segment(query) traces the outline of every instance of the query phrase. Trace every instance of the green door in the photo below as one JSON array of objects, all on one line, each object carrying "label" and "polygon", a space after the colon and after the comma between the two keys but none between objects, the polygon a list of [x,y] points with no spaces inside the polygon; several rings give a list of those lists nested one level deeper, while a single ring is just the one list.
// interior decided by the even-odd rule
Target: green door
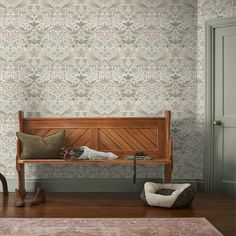
[{"label": "green door", "polygon": [[215,192],[221,192],[233,195],[236,195],[236,23],[234,25],[216,28],[214,34],[214,59],[213,78],[215,78],[214,82],[214,110],[213,114],[214,120],[213,119],[214,135],[214,156],[213,160],[214,164],[213,179],[213,188]]}]

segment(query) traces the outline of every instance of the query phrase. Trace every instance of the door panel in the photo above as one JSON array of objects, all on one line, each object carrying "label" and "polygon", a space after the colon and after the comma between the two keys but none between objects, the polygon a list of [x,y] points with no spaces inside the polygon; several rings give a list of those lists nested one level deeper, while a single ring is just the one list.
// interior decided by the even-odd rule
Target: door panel
[{"label": "door panel", "polygon": [[215,29],[215,58],[214,62],[215,66],[214,72],[215,78],[215,93],[214,98],[215,104],[214,108],[215,112],[214,116],[215,120],[220,120],[223,124],[214,127],[214,190],[218,192],[223,192],[236,195],[236,122],[236,26],[231,26],[229,27],[221,27]]},{"label": "door panel", "polygon": [[236,128],[224,128],[223,138],[224,142],[223,149],[222,171],[224,172],[222,174],[223,178],[223,182],[231,182],[235,181],[236,177],[236,171],[235,173],[236,167],[236,160],[235,156],[236,152],[236,145],[235,141],[236,133]]},{"label": "door panel", "polygon": [[[231,115],[235,116],[236,112],[236,78],[235,79],[236,71],[236,46],[235,48],[236,42],[236,35],[224,35],[222,39],[223,54],[224,63],[223,68],[223,79],[224,77],[223,84],[223,113],[226,117]],[[233,27],[228,30],[233,30]]]}]

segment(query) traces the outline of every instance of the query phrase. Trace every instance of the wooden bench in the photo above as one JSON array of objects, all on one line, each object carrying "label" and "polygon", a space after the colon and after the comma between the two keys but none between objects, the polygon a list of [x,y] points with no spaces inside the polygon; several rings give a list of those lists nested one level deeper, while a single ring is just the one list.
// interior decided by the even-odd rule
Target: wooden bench
[{"label": "wooden bench", "polygon": [[19,140],[17,141],[16,167],[18,174],[19,184],[18,188],[23,197],[25,190],[25,165],[28,164],[98,164],[133,164],[133,160],[125,160],[124,157],[129,155],[129,156],[141,151],[150,156],[153,160],[137,160],[137,164],[148,164],[152,165],[161,164],[165,164],[165,172],[164,180],[166,183],[171,182],[171,176],[173,167],[172,146],[172,140],[170,136],[170,127],[171,111],[165,111],[165,117],[149,117],[109,118],[42,118],[24,118],[24,113],[19,110],[19,130],[28,134],[43,136],[50,135],[57,132],[62,129],[65,129],[66,133],[66,140],[67,146],[71,146],[75,147],[82,146],[87,146],[99,151],[109,151],[118,155],[120,159],[112,160],[75,160],[53,159],[20,159],[21,148],[21,144]]}]

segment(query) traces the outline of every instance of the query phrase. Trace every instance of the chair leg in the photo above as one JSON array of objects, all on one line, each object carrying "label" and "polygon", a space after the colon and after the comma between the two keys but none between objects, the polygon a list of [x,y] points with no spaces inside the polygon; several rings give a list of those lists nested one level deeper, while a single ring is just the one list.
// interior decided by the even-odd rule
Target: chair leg
[{"label": "chair leg", "polygon": [[6,179],[0,172],[0,179],[2,183],[3,189],[3,193],[4,195],[8,195],[8,188]]}]

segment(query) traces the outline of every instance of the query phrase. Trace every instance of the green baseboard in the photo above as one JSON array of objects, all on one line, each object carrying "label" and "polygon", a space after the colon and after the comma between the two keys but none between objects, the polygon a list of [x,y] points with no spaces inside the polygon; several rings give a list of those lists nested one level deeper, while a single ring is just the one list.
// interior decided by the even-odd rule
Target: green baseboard
[{"label": "green baseboard", "polygon": [[[153,182],[162,182],[162,179],[137,179],[134,185],[132,178],[126,179],[128,178],[81,178],[83,179],[75,178],[58,178],[56,179],[26,179],[26,190],[29,192],[33,192],[38,187],[43,187],[48,192],[141,192],[143,188],[144,183],[148,181]],[[188,179],[173,179],[172,183],[191,183],[194,188],[197,192],[204,192],[204,180]],[[17,186],[17,179],[7,179],[9,192],[13,192]],[[0,191],[2,191],[1,187]]]}]

